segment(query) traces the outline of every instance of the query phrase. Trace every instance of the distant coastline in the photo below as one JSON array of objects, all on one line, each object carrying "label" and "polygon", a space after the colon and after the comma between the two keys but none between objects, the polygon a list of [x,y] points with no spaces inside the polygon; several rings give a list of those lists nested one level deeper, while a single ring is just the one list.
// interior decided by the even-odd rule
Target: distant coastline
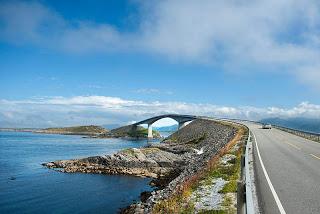
[{"label": "distant coastline", "polygon": [[0,128],[0,131],[3,132],[34,132],[42,129],[38,128]]},{"label": "distant coastline", "polygon": [[[37,128],[0,128],[0,131],[15,132],[29,132],[41,134],[48,134],[71,135],[81,135],[86,136],[92,138],[114,138],[137,139],[144,139],[148,137],[148,130],[142,126],[138,126],[135,128],[131,125],[121,127],[109,130],[101,126],[91,125],[86,126],[79,126],[65,127],[43,128],[45,129]],[[161,138],[160,132],[153,130],[153,138]]]}]

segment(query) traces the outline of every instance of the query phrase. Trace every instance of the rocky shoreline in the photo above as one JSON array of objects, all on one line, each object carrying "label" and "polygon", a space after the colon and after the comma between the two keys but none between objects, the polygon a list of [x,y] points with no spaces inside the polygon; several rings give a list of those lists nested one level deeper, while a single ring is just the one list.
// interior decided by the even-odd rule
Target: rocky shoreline
[{"label": "rocky shoreline", "polygon": [[235,127],[211,120],[198,119],[176,132],[159,144],[153,144],[147,147],[138,149],[127,149],[111,155],[90,157],[81,159],[69,160],[61,160],[42,164],[49,168],[53,168],[67,173],[76,172],[91,173],[114,174],[120,174],[154,178],[151,184],[159,187],[151,193],[143,193],[143,201],[133,204],[120,212],[125,213],[151,213],[153,206],[158,202],[169,197],[178,190],[181,185],[193,175],[199,172],[207,165],[209,160],[217,154],[235,135],[237,131]]}]

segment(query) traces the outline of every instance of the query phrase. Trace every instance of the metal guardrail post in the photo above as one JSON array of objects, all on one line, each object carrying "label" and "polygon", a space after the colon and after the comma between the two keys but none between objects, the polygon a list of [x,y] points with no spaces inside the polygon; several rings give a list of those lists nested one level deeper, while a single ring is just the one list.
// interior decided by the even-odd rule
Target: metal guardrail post
[{"label": "metal guardrail post", "polygon": [[253,183],[252,183],[249,166],[249,149],[250,149],[252,153],[252,144],[250,131],[249,130],[249,135],[248,137],[246,149],[245,154],[245,178],[246,183],[245,188],[246,186],[246,214],[253,214],[255,213],[254,208],[253,196],[252,191],[253,191],[252,188]]},{"label": "metal guardrail post", "polygon": [[244,214],[245,212],[245,196],[244,198],[245,194],[245,181],[241,180],[239,181],[237,181],[237,214]]},{"label": "metal guardrail post", "polygon": [[245,156],[243,155],[241,155],[240,162],[240,168],[241,166],[240,175],[240,180],[244,180],[245,179],[244,175],[245,177],[245,168],[244,170],[245,164]]}]

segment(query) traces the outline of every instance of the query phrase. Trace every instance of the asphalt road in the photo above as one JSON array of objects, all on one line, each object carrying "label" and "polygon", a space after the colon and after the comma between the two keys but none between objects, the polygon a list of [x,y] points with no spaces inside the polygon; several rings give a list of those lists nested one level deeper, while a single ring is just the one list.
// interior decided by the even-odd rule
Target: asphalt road
[{"label": "asphalt road", "polygon": [[256,143],[254,143],[254,155],[255,171],[257,182],[257,188],[259,203],[262,213],[271,214],[276,213],[299,214],[320,213],[320,143],[315,142],[284,132],[273,128],[272,130],[263,129],[258,125],[250,123],[246,123],[256,138]]}]

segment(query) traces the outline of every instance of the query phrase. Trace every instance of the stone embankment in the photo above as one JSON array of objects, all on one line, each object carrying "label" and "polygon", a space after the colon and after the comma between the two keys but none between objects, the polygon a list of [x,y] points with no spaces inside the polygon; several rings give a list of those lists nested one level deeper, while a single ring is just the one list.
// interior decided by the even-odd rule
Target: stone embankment
[{"label": "stone embankment", "polygon": [[126,213],[150,213],[154,205],[159,201],[167,198],[177,190],[182,183],[205,167],[210,159],[216,155],[235,135],[237,130],[235,127],[214,121],[198,119],[173,134],[159,144],[153,144],[148,147],[139,149],[127,149],[112,155],[98,156],[75,160],[69,160],[55,161],[43,164],[50,168],[56,168],[64,172],[104,173],[107,174],[122,174],[155,178],[151,183],[159,188],[148,194],[144,194],[143,201],[132,205],[121,212]]}]

